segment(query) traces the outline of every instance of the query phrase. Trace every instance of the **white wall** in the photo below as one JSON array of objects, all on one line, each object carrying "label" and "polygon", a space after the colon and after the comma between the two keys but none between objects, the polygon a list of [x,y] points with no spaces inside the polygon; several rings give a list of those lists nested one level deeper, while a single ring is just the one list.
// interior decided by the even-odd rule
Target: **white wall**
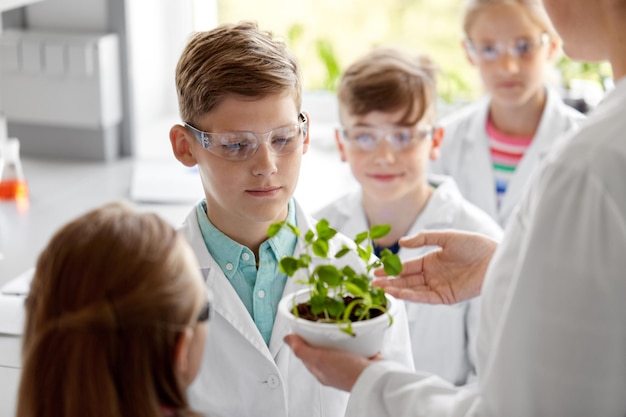
[{"label": "white wall", "polygon": [[79,31],[100,32],[102,33],[107,31],[109,21],[107,0],[46,0],[39,3],[27,7],[26,12],[27,25],[29,29],[40,29],[44,30],[57,29],[68,31],[74,30]]},{"label": "white wall", "polygon": [[168,137],[169,129],[173,123],[179,123],[177,100],[175,85],[175,67],[189,35],[195,29],[204,30],[214,26],[217,19],[217,8],[215,0],[150,0],[150,7],[146,7],[147,1],[127,1],[126,5],[128,45],[130,60],[130,75],[133,97],[132,112],[135,116],[134,133],[136,156],[140,158],[171,157],[171,152]]}]

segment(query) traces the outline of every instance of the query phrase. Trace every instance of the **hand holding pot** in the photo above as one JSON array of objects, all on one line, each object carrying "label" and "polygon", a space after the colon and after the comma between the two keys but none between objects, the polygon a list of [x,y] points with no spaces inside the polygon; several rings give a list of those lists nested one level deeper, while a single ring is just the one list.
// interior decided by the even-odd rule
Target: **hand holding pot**
[{"label": "hand holding pot", "polygon": [[359,355],[341,350],[325,348],[317,348],[310,345],[303,339],[299,336],[295,334],[290,334],[285,337],[285,341],[291,348],[296,356],[301,359],[307,368],[322,384],[340,389],[349,392],[364,369],[374,360],[379,359],[379,354],[369,359]]}]

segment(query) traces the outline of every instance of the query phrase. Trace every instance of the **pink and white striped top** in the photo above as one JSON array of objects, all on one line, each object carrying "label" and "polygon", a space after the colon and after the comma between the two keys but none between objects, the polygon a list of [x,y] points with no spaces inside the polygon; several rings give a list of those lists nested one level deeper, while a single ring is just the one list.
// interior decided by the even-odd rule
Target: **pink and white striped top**
[{"label": "pink and white striped top", "polygon": [[497,130],[488,117],[486,129],[489,139],[490,153],[494,172],[495,186],[497,201],[497,207],[499,209],[507,189],[509,183],[518,165],[532,141],[534,137],[516,137],[507,135]]}]

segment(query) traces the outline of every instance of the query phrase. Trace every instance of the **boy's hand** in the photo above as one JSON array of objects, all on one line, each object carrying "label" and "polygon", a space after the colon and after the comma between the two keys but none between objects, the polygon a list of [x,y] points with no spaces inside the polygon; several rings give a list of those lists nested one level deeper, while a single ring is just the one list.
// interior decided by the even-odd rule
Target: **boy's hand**
[{"label": "boy's hand", "polygon": [[284,340],[291,348],[296,356],[301,359],[307,368],[322,384],[330,386],[346,391],[350,391],[363,370],[370,364],[372,360],[355,354],[335,349],[316,348],[310,345],[298,335],[292,334],[286,336]]},{"label": "boy's hand", "polygon": [[411,301],[433,304],[452,304],[472,298],[479,295],[487,268],[497,246],[497,242],[489,237],[475,233],[452,231],[438,231],[434,232],[422,232],[410,238],[404,238],[399,241],[401,247],[414,248],[425,246],[439,246],[441,249],[429,253],[421,257],[403,263],[403,271],[396,279],[387,279],[384,270],[376,270],[373,274],[384,279],[375,280],[374,285],[384,288],[386,292],[398,298]]}]

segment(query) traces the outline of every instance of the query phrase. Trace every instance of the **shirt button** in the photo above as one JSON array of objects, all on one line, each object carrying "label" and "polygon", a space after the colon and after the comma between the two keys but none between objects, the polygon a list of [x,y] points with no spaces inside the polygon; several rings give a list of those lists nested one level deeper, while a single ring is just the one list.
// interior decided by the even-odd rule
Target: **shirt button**
[{"label": "shirt button", "polygon": [[231,263],[227,263],[226,265],[226,269],[229,271],[231,271],[233,268],[233,264]]},{"label": "shirt button", "polygon": [[248,253],[244,252],[242,255],[242,259],[245,261],[248,261],[250,257]]},{"label": "shirt button", "polygon": [[279,387],[280,385],[280,380],[278,376],[273,374],[272,374],[268,376],[267,382],[268,386],[272,389],[275,389]]},{"label": "shirt button", "polygon": [[258,297],[262,299],[265,297],[265,292],[263,290],[259,290],[261,291],[258,291]]}]

